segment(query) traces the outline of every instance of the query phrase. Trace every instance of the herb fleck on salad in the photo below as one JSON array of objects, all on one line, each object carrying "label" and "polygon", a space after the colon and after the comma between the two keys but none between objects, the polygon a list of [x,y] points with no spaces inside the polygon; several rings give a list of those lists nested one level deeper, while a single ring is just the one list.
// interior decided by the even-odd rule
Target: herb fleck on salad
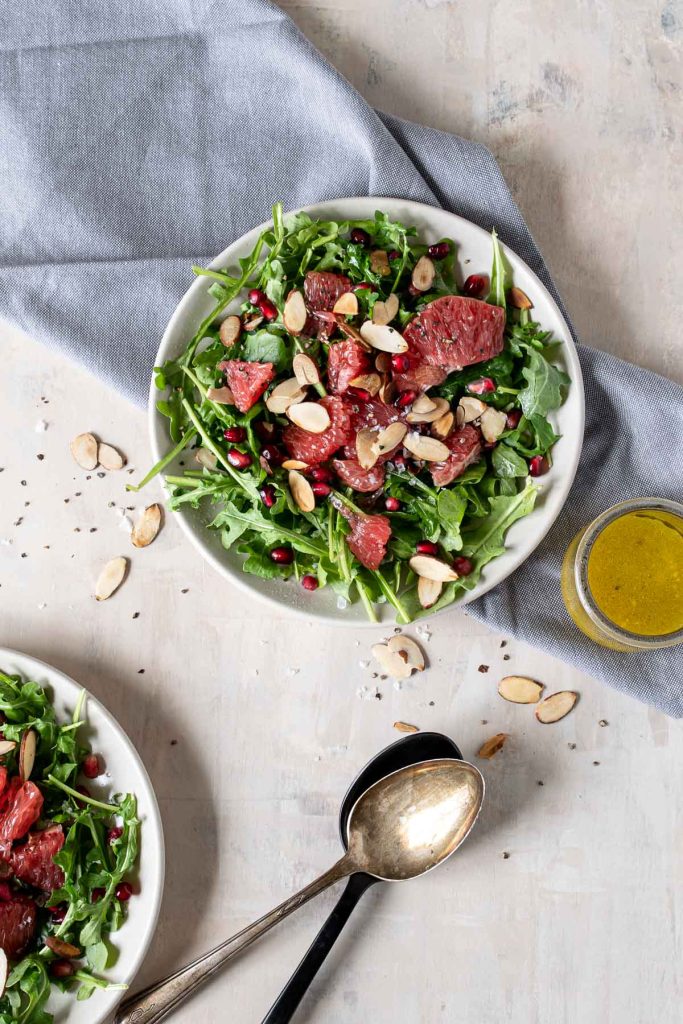
[{"label": "herb fleck on salad", "polygon": [[78,1000],[87,999],[95,989],[125,988],[108,982],[101,975],[116,957],[108,936],[122,925],[133,889],[127,880],[137,861],[139,838],[136,798],[128,793],[108,803],[92,796],[80,780],[94,778],[102,772],[98,756],[79,743],[78,730],[84,724],[85,690],[70,722],[59,724],[47,693],[36,683],[0,672],[0,894],[0,1024],[50,1024],[54,1017],[45,1009],[53,986],[74,994]]},{"label": "herb fleck on salad", "polygon": [[[538,489],[532,479],[549,471],[556,434],[548,415],[562,404],[570,380],[553,362],[557,344],[532,318],[532,300],[511,283],[501,247],[493,231],[491,272],[471,274],[460,286],[456,277],[457,243],[452,239],[419,240],[416,229],[390,220],[381,210],[370,221],[320,221],[300,212],[284,220],[280,205],[273,207],[273,223],[235,270],[193,269],[209,279],[215,305],[180,356],[155,369],[159,411],[166,417],[174,446],[139,485],[166,469],[171,508],[215,506],[208,527],[244,556],[243,571],[266,578],[294,578],[309,592],[328,585],[336,592],[338,605],[360,600],[374,622],[378,603],[391,602],[400,622],[444,606],[476,585],[485,564],[504,552],[507,528],[533,510]],[[171,469],[186,448],[194,448],[195,468]]]}]

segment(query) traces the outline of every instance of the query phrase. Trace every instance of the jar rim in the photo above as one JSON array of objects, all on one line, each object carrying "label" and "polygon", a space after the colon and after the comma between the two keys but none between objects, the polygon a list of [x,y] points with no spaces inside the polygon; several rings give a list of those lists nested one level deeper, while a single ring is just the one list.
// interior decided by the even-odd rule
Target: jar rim
[{"label": "jar rim", "polygon": [[617,626],[613,621],[606,617],[596,603],[589,586],[587,569],[589,557],[596,539],[610,523],[628,513],[645,509],[655,509],[669,512],[683,520],[683,504],[669,499],[657,497],[644,497],[620,502],[609,508],[589,524],[580,540],[576,553],[574,567],[574,577],[577,594],[583,610],[596,627],[614,641],[639,649],[653,649],[671,646],[683,642],[683,628],[673,633],[652,636],[635,633]]}]

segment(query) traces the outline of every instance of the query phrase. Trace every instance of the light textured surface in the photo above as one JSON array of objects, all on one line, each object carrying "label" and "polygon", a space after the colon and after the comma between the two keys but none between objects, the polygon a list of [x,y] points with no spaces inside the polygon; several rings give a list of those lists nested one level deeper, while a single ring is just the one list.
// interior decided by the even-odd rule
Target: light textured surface
[{"label": "light textured surface", "polygon": [[[90,594],[103,561],[130,548],[110,503],[143,506],[122,491],[127,475],[85,478],[68,455],[68,440],[89,428],[123,449],[137,468],[146,468],[148,448],[143,414],[66,361],[12,332],[3,332],[2,404],[7,425],[0,464],[0,547],[0,641],[48,660],[89,686],[117,715],[140,749],[158,790],[167,833],[169,876],[158,941],[143,974],[148,981],[253,919],[329,864],[337,854],[336,808],[347,784],[366,758],[397,736],[391,725],[398,718],[451,733],[469,757],[493,731],[512,734],[504,751],[484,768],[491,796],[476,833],[451,864],[425,881],[370,892],[301,1013],[301,1021],[431,1024],[440,1021],[580,1024],[678,1022],[683,989],[680,940],[683,907],[681,725],[593,682],[550,658],[495,637],[459,613],[440,621],[426,646],[431,669],[400,692],[381,682],[382,701],[357,697],[358,687],[374,685],[365,666],[372,637],[310,626],[272,615],[204,570],[170,521],[153,547],[133,554],[132,575],[112,602],[97,606]],[[680,233],[680,145],[673,120],[682,35],[679,5],[562,2],[544,14],[538,5],[377,2],[285,5],[301,26],[377,107],[477,138],[494,149],[586,342],[594,333],[616,353],[680,378],[680,305],[673,251]],[[229,1010],[234,1021],[258,1021],[322,919],[331,897],[305,908],[176,1016],[179,1021],[213,1024]],[[583,698],[570,718],[552,728],[536,725],[531,709],[505,705],[495,694],[496,680],[508,670],[532,674],[554,688],[579,688]],[[568,93],[550,86],[543,69],[549,61],[576,83]],[[41,418],[48,432],[33,433]]]}]

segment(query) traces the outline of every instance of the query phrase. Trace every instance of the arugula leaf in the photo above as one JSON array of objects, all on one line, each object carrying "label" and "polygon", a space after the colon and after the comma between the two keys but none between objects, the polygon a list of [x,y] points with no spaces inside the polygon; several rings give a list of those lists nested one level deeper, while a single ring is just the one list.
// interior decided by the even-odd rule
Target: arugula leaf
[{"label": "arugula leaf", "polygon": [[491,459],[493,470],[497,477],[506,478],[513,478],[526,477],[528,474],[528,467],[526,461],[519,455],[505,442],[501,440],[493,450],[491,454]]},{"label": "arugula leaf", "polygon": [[496,230],[493,228],[492,235],[493,258],[490,285],[490,290],[488,295],[486,301],[490,303],[506,309],[507,274],[507,270],[503,253]]},{"label": "arugula leaf", "polygon": [[293,357],[291,349],[285,337],[273,331],[262,329],[247,335],[242,346],[241,358],[247,361],[260,362],[272,362],[279,371],[290,363]]},{"label": "arugula leaf", "polygon": [[529,351],[527,364],[522,371],[522,375],[527,382],[526,387],[519,393],[519,402],[524,413],[528,417],[536,415],[545,416],[550,411],[559,407],[563,401],[563,392],[569,384],[569,377],[563,372],[559,370],[539,352],[533,349]]}]

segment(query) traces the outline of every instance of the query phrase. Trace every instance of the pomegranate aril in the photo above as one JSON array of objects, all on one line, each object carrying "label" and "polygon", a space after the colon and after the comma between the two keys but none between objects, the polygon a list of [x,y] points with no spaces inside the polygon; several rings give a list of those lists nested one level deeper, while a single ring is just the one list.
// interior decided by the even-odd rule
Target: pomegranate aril
[{"label": "pomegranate aril", "polygon": [[316,497],[328,497],[331,492],[331,487],[327,483],[321,482],[314,482],[311,486],[311,490]]},{"label": "pomegranate aril", "polygon": [[240,426],[233,426],[225,429],[224,432],[224,438],[231,443],[241,443],[246,439],[247,435],[246,429]]},{"label": "pomegranate aril", "polygon": [[488,293],[489,287],[489,280],[488,275],[474,274],[467,277],[463,286],[463,293],[469,297],[481,299]]},{"label": "pomegranate aril", "polygon": [[248,294],[249,302],[254,306],[259,307],[266,298],[265,293],[258,289],[251,289]]},{"label": "pomegranate aril", "polygon": [[506,430],[513,430],[517,428],[522,416],[521,410],[513,409],[507,413],[506,422]]},{"label": "pomegranate aril", "polygon": [[397,498],[393,497],[387,497],[385,501],[385,506],[386,510],[392,512],[396,512],[400,510],[401,506],[400,502]]},{"label": "pomegranate aril", "polygon": [[397,397],[394,403],[397,408],[405,408],[413,403],[417,395],[417,392],[413,390],[406,390]]},{"label": "pomegranate aril", "polygon": [[401,253],[397,250],[390,250],[388,253],[388,259],[391,261],[396,261],[401,257]]},{"label": "pomegranate aril", "polygon": [[426,540],[417,541],[416,548],[416,552],[419,554],[434,556],[439,556],[439,549],[437,544]]},{"label": "pomegranate aril", "polygon": [[270,557],[272,561],[278,564],[288,565],[292,563],[294,558],[294,553],[292,549],[284,546],[274,548],[270,552]]},{"label": "pomegranate aril", "polygon": [[267,508],[271,508],[274,506],[276,499],[276,495],[275,488],[271,485],[265,485],[259,492],[263,503]]},{"label": "pomegranate aril", "polygon": [[406,373],[410,368],[411,363],[408,355],[395,353],[391,357],[392,370],[396,373]]},{"label": "pomegranate aril", "polygon": [[108,830],[107,836],[107,840],[110,845],[118,840],[122,837],[123,833],[123,828],[119,826],[114,826]]},{"label": "pomegranate aril", "polygon": [[259,420],[254,423],[253,428],[256,435],[263,442],[270,442],[277,436],[277,428],[275,424],[263,420]]},{"label": "pomegranate aril", "polygon": [[259,305],[259,309],[264,318],[269,321],[276,319],[278,314],[277,308],[271,300],[264,298]]},{"label": "pomegranate aril", "polygon": [[545,456],[537,455],[530,460],[529,467],[530,476],[537,477],[543,475],[548,472],[550,465],[548,460]]},{"label": "pomegranate aril", "polygon": [[283,456],[281,450],[276,445],[268,444],[261,449],[261,456],[272,465],[277,466],[283,461]]},{"label": "pomegranate aril", "polygon": [[66,916],[67,910],[67,905],[63,903],[53,906],[47,908],[53,921],[58,924],[63,922]]},{"label": "pomegranate aril", "polygon": [[116,898],[121,902],[127,902],[133,894],[133,889],[130,883],[126,882],[122,882],[117,885],[115,892]]},{"label": "pomegranate aril", "polygon": [[361,228],[353,228],[350,233],[350,239],[353,243],[365,246],[369,246],[371,242],[371,238],[368,232]]},{"label": "pomegranate aril", "polygon": [[309,475],[311,479],[317,482],[328,483],[332,480],[332,475],[330,470],[321,466],[313,466],[309,471]]},{"label": "pomegranate aril", "polygon": [[405,469],[407,465],[407,461],[406,457],[401,454],[396,454],[392,456],[391,462],[393,462],[394,466],[400,469]]},{"label": "pomegranate aril", "polygon": [[234,448],[228,451],[227,456],[228,461],[234,468],[242,470],[247,468],[251,464],[252,460],[251,455]]},{"label": "pomegranate aril", "polygon": [[347,393],[352,397],[362,402],[368,402],[371,397],[370,392],[363,388],[352,386],[347,387]]},{"label": "pomegranate aril", "polygon": [[308,574],[303,576],[301,580],[301,584],[306,590],[310,591],[314,591],[318,589],[319,583],[317,578],[312,575]]},{"label": "pomegranate aril", "polygon": [[447,257],[450,252],[450,246],[448,242],[444,241],[431,245],[428,249],[428,254],[431,259],[436,260],[441,260]]},{"label": "pomegranate aril", "polygon": [[59,959],[51,962],[49,968],[51,975],[55,978],[67,978],[72,976],[76,970],[74,966],[68,959]]},{"label": "pomegranate aril", "polygon": [[0,884],[0,902],[6,902],[10,901],[13,897],[13,892],[8,882],[2,881]]},{"label": "pomegranate aril", "polygon": [[[83,774],[89,779],[94,779],[98,777],[103,773],[97,755],[90,753],[84,758],[81,766]],[[85,795],[89,795],[86,791]]]},{"label": "pomegranate aril", "polygon": [[493,379],[489,377],[483,377],[467,384],[467,390],[471,393],[479,395],[484,394],[491,393],[496,390],[496,385]]},{"label": "pomegranate aril", "polygon": [[470,559],[464,556],[457,556],[452,563],[454,571],[460,576],[468,576],[473,570],[474,566]]},{"label": "pomegranate aril", "polygon": [[417,297],[423,295],[423,292],[419,289],[414,286],[411,281],[408,287],[408,293],[413,297]]},{"label": "pomegranate aril", "polygon": [[106,890],[103,888],[98,887],[93,889],[91,895],[91,902],[96,903],[100,901],[104,897]]},{"label": "pomegranate aril", "polygon": [[372,290],[373,286],[368,282],[361,282],[353,286],[355,290]]}]

